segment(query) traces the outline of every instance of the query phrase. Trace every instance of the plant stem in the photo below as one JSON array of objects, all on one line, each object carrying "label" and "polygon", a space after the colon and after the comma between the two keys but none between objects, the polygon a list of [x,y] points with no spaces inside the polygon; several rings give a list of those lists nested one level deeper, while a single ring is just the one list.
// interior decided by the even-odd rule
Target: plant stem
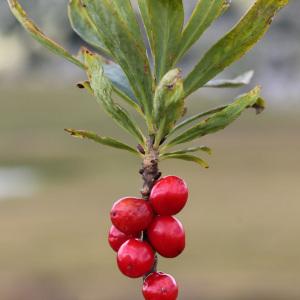
[{"label": "plant stem", "polygon": [[[140,169],[140,173],[143,179],[143,186],[141,192],[142,196],[145,201],[148,201],[152,189],[156,181],[160,178],[161,174],[159,171],[158,166],[159,152],[154,146],[154,136],[150,136],[147,142],[147,147],[142,164],[142,168]],[[157,271],[157,267],[158,259],[157,255],[155,255],[155,262],[150,272],[151,273]],[[143,233],[143,241],[149,242],[148,239],[147,233],[145,230]],[[148,275],[147,273],[145,277]]]}]

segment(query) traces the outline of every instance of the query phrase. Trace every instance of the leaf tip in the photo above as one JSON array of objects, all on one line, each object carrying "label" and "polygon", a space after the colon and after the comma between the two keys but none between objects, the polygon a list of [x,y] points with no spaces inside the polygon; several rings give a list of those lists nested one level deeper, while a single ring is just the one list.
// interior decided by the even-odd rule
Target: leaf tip
[{"label": "leaf tip", "polygon": [[245,84],[249,84],[250,83],[254,76],[255,72],[254,70],[250,70],[244,74],[245,77],[244,82]]},{"label": "leaf tip", "polygon": [[75,85],[80,89],[84,89],[85,88],[84,83],[80,82]]},{"label": "leaf tip", "polygon": [[72,129],[65,128],[64,131],[68,133],[72,136],[78,138],[83,138],[83,137],[80,133],[79,131]]},{"label": "leaf tip", "polygon": [[260,85],[258,85],[254,87],[250,92],[252,95],[260,95],[262,88],[262,86]]},{"label": "leaf tip", "polygon": [[72,135],[73,133],[74,135],[74,130],[73,129],[65,128],[64,131]]},{"label": "leaf tip", "polygon": [[206,147],[203,147],[203,149],[207,154],[212,155],[213,153],[212,149],[208,147],[204,146]]}]

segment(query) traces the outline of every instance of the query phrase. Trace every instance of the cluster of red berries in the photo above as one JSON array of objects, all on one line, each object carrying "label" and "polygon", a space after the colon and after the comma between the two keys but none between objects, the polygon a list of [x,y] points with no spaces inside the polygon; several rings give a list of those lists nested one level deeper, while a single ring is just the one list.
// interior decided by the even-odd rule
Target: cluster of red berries
[{"label": "cluster of red berries", "polygon": [[181,222],[173,216],[181,211],[188,199],[188,190],[184,181],[176,176],[167,176],[157,181],[153,187],[150,194],[149,201],[142,199],[131,197],[122,198],[113,205],[111,212],[111,216],[112,226],[109,232],[108,240],[110,245],[117,253],[117,261],[120,271],[125,275],[132,278],[145,277],[143,288],[143,295],[146,300],[176,300],[178,295],[178,288],[175,279],[170,275],[160,272],[152,272],[155,265],[155,251],[165,258],[173,258],[181,254],[185,247],[185,233]]}]

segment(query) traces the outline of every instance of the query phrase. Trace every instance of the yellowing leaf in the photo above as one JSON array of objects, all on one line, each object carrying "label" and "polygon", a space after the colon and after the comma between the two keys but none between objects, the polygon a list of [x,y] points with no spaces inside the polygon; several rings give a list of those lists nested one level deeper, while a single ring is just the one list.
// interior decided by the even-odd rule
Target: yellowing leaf
[{"label": "yellowing leaf", "polygon": [[92,53],[86,50],[84,54],[85,62],[86,67],[87,65],[87,72],[89,79],[91,87],[98,102],[102,105],[105,110],[120,126],[131,134],[142,144],[144,145],[145,139],[141,131],[138,126],[130,116],[126,110],[112,100],[112,85],[110,81],[104,74],[101,58],[95,54]]},{"label": "yellowing leaf", "polygon": [[8,0],[8,3],[13,14],[30,35],[42,45],[48,49],[55,54],[64,58],[83,69],[85,68],[84,64],[77,59],[61,46],[52,40],[41,31],[33,21],[29,19],[26,13],[21,6],[17,0]]},{"label": "yellowing leaf", "polygon": [[138,151],[124,143],[110,137],[105,137],[97,135],[96,133],[83,130],[67,129],[64,130],[69,133],[71,136],[79,138],[92,140],[95,142],[108,146],[119,149],[128,151],[135,154],[139,154]]},{"label": "yellowing leaf", "polygon": [[165,147],[168,148],[179,144],[188,142],[200,137],[216,132],[223,129],[229,125],[240,116],[243,111],[248,107],[252,106],[256,103],[259,98],[260,94],[260,87],[256,87],[248,93],[243,95],[239,97],[231,104],[222,110],[214,114],[210,117],[202,121],[184,132],[180,134],[168,143]]},{"label": "yellowing leaf", "polygon": [[204,85],[227,67],[240,58],[255,45],[268,29],[275,14],[288,3],[288,0],[257,0],[242,19],[234,26],[232,30],[228,33],[211,48],[204,56],[184,81],[184,89],[187,96]]}]

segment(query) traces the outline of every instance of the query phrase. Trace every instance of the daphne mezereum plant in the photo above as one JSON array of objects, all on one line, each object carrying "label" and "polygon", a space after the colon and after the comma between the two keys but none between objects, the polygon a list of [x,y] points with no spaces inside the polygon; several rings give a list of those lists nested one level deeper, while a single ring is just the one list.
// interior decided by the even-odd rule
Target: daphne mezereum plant
[{"label": "daphne mezereum plant", "polygon": [[[185,249],[185,234],[181,222],[174,217],[184,206],[188,197],[188,190],[184,181],[176,176],[161,177],[158,167],[159,160],[178,159],[194,162],[207,169],[208,164],[195,153],[202,152],[211,153],[211,149],[205,146],[178,147],[225,128],[240,116],[246,108],[255,108],[258,113],[264,109],[265,102],[260,95],[261,90],[259,86],[244,94],[237,97],[234,102],[203,112],[199,112],[190,117],[185,117],[187,98],[194,92],[202,87],[217,88],[230,88],[239,87],[250,83],[254,72],[250,71],[233,79],[214,80],[214,77],[240,58],[255,45],[268,29],[276,13],[287,4],[289,0],[257,0],[235,26],[209,49],[186,77],[176,65],[215,20],[223,14],[230,6],[230,0],[198,0],[189,21],[184,25],[184,9],[183,0],[138,0],[139,9],[150,47],[153,65],[151,65],[137,17],[130,0],[70,0],[68,7],[70,23],[75,32],[96,51],[92,51],[82,47],[77,56],[72,56],[69,52],[46,36],[28,17],[17,0],[8,0],[11,11],[31,36],[51,51],[86,71],[87,79],[79,83],[78,87],[86,89],[121,128],[136,139],[136,144],[132,146],[110,137],[105,137],[85,130],[66,129],[72,136],[89,139],[101,144],[130,152],[142,160],[141,174],[143,179],[142,198],[129,197],[123,198],[114,204],[111,213],[111,220],[113,224],[109,233],[109,243],[117,253],[117,263],[122,273],[131,278],[143,277],[143,295],[146,300],[175,300],[178,296],[178,289],[175,279],[170,275],[157,271],[158,255],[169,258],[176,257]],[[129,110],[124,108],[124,104],[138,114],[146,125],[141,128]]]}]

